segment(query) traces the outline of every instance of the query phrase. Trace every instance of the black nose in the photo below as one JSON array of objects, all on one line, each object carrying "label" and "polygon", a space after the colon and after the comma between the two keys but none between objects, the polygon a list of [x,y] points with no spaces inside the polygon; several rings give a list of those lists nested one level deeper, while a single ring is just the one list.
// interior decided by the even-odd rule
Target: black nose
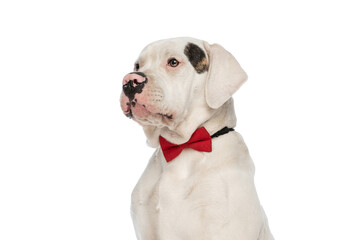
[{"label": "black nose", "polygon": [[145,85],[148,81],[148,80],[145,74],[141,72],[133,72],[128,74],[124,77],[123,84],[123,92],[129,99],[131,103],[134,98],[135,94],[140,94],[142,91]]}]

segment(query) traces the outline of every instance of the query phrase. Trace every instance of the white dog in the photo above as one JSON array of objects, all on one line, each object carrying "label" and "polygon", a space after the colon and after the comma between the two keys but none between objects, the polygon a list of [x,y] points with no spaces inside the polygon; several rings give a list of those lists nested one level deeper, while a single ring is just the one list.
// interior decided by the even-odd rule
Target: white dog
[{"label": "white dog", "polygon": [[190,38],[175,38],[152,43],[143,50],[135,64],[134,72],[126,75],[123,81],[123,90],[120,101],[123,112],[142,126],[147,137],[149,145],[156,149],[132,194],[131,212],[138,240],[265,240],[273,239],[269,229],[266,216],[259,202],[254,183],[254,165],[242,137],[233,130],[236,124],[232,95],[247,80],[247,75],[233,56],[218,44],[210,45],[206,42]]}]

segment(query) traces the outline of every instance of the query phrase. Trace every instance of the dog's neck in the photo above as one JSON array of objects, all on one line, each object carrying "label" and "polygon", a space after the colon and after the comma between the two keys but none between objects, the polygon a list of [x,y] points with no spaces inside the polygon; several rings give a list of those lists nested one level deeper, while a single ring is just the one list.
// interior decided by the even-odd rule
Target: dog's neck
[{"label": "dog's neck", "polygon": [[225,127],[234,128],[235,128],[237,120],[236,117],[234,107],[233,100],[231,97],[223,106],[216,110],[215,111],[213,116],[203,124],[199,127],[203,126],[206,128],[210,135],[214,134],[216,132]]},{"label": "dog's neck", "polygon": [[171,129],[167,127],[159,128],[152,126],[147,126],[143,127],[143,128],[148,140],[148,144],[152,147],[159,147],[159,137],[160,135],[166,139],[170,142],[176,144],[181,144],[187,142],[190,138],[193,133],[196,129],[204,126],[209,133],[211,135],[218,131],[224,127],[234,128],[236,124],[236,118],[234,108],[233,99],[231,98],[218,109],[213,109],[205,108],[201,110],[197,110],[196,112],[189,113],[189,115],[175,127]]}]

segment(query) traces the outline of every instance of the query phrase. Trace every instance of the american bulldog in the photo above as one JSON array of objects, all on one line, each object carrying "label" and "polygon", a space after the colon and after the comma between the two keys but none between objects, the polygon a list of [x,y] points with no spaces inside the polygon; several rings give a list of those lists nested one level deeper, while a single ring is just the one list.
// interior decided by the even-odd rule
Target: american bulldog
[{"label": "american bulldog", "polygon": [[135,63],[133,71],[125,76],[122,83],[123,89],[120,99],[121,107],[125,115],[138,123],[142,126],[150,146],[156,149],[132,194],[131,212],[137,239],[142,240],[269,240],[273,239],[266,216],[260,204],[254,184],[254,165],[243,139],[234,129],[236,122],[232,96],[247,79],[247,75],[233,56],[221,46],[192,38],[175,38],[155,42],[145,47]]}]

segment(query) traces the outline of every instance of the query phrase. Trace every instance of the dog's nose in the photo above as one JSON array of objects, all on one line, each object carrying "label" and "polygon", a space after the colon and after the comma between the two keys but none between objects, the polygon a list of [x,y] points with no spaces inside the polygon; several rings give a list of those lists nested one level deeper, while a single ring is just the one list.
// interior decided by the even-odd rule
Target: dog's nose
[{"label": "dog's nose", "polygon": [[142,90],[147,82],[148,80],[145,74],[141,72],[133,72],[126,75],[123,80],[123,91],[124,93],[129,99],[131,102],[134,98],[135,94],[138,94],[142,92]]},{"label": "dog's nose", "polygon": [[145,74],[141,72],[134,72],[127,74],[124,78],[122,84],[125,85],[129,82],[132,81],[133,86],[136,86],[146,81],[147,79]]}]

